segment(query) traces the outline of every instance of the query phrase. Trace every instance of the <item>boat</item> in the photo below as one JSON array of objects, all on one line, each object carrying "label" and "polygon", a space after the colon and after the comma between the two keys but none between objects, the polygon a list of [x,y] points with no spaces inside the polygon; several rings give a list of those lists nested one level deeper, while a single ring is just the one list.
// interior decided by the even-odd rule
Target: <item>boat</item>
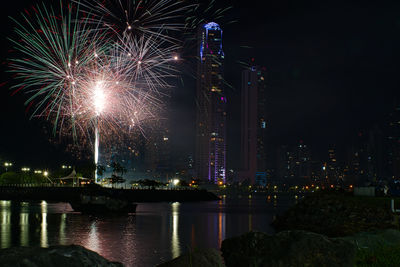
[{"label": "boat", "polygon": [[88,195],[82,194],[79,201],[71,201],[70,204],[74,211],[85,213],[135,213],[136,211],[137,204],[126,201],[108,196],[102,195]]}]

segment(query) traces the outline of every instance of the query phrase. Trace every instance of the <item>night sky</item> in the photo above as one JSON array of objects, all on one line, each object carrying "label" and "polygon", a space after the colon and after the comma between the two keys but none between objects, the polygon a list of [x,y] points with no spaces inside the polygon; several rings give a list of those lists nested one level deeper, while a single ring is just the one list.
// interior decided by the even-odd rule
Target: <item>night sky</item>
[{"label": "night sky", "polygon": [[[276,153],[273,147],[282,144],[293,144],[301,140],[311,146],[313,154],[323,158],[329,146],[335,144],[344,151],[360,129],[368,129],[383,120],[391,110],[399,97],[400,74],[400,2],[390,1],[326,1],[283,1],[218,1],[218,6],[232,5],[233,9],[227,13],[223,21],[217,21],[224,30],[223,44],[226,58],[225,78],[235,89],[227,89],[228,105],[228,168],[232,168],[239,163],[240,135],[240,74],[243,67],[238,61],[247,61],[253,56],[259,65],[266,67],[268,75],[267,103],[268,135],[272,154]],[[1,127],[0,158],[39,164],[61,163],[63,154],[47,142],[48,136],[43,135],[39,121],[30,121],[23,104],[24,95],[10,97],[7,84],[0,89],[0,123]],[[195,82],[185,77],[185,85],[175,89],[171,100],[173,154],[194,154],[195,100]],[[6,39],[12,32],[12,23],[7,16],[15,16],[25,8],[31,5],[33,1],[19,0],[2,6],[0,18],[3,26],[0,34],[1,60],[6,61],[11,45]],[[9,78],[5,71],[7,66],[1,65],[1,82],[7,82]],[[237,19],[236,23],[223,25]]]}]

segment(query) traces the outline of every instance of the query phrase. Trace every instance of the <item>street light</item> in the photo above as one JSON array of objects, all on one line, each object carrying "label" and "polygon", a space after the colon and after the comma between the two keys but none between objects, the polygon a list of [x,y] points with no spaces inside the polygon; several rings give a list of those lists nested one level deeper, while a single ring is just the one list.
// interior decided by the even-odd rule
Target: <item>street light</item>
[{"label": "street light", "polygon": [[12,165],[12,163],[10,162],[5,162],[4,165],[7,173],[8,169],[8,167],[11,167]]},{"label": "street light", "polygon": [[30,168],[24,167],[20,169],[22,170],[21,171],[25,172],[29,172],[30,170]]}]

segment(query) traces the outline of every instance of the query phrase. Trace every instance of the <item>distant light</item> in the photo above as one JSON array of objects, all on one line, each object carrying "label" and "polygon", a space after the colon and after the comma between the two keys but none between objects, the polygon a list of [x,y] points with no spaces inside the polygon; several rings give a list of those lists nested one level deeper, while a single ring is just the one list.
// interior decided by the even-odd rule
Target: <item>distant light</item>
[{"label": "distant light", "polygon": [[173,179],[173,181],[172,181],[174,186],[177,186],[179,183],[179,179]]},{"label": "distant light", "polygon": [[163,139],[164,141],[168,141],[170,139],[168,137],[164,137]]},{"label": "distant light", "polygon": [[176,62],[179,58],[178,56],[174,56],[173,58]]},{"label": "distant light", "polygon": [[47,177],[49,175],[48,171],[44,171],[43,174],[43,175]]},{"label": "distant light", "polygon": [[210,30],[220,30],[220,26],[216,23],[215,22],[211,22],[204,25],[204,27],[205,29]]},{"label": "distant light", "polygon": [[127,29],[130,30],[132,29],[132,26],[130,25],[128,25]]}]

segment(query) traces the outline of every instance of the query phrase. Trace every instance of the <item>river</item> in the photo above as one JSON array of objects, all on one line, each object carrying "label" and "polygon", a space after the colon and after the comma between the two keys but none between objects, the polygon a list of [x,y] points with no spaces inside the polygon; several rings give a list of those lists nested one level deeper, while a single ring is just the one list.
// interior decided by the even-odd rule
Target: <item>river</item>
[{"label": "river", "polygon": [[242,234],[249,231],[260,231],[271,233],[275,232],[270,225],[274,217],[285,210],[296,201],[295,196],[264,195],[254,196],[232,197],[223,196],[221,201],[186,203],[139,203],[136,214],[112,216],[95,216],[74,212],[68,203],[26,202],[0,200],[0,248],[7,248],[13,246],[35,246],[46,247],[54,245],[78,244],[94,251],[110,260],[121,262],[126,266],[152,266],[176,257],[192,248],[199,247],[206,247],[219,248],[223,239]]}]

